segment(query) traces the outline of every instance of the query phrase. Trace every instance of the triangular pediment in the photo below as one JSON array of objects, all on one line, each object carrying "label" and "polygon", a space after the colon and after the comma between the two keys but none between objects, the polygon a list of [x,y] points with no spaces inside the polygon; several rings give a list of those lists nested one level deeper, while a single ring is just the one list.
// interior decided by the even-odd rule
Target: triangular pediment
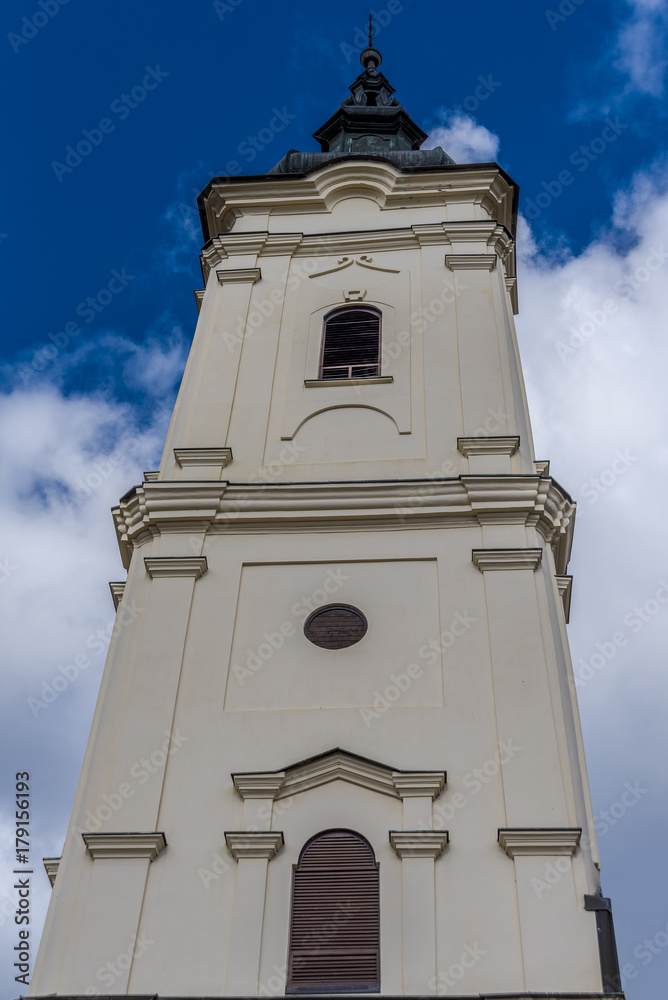
[{"label": "triangular pediment", "polygon": [[238,772],[232,774],[234,785],[243,798],[264,798],[281,799],[338,780],[342,780],[399,799],[416,796],[435,798],[445,786],[446,775],[445,771],[406,771],[395,768],[388,764],[372,760],[339,748],[335,748],[316,756],[305,759],[275,771],[257,772]]}]

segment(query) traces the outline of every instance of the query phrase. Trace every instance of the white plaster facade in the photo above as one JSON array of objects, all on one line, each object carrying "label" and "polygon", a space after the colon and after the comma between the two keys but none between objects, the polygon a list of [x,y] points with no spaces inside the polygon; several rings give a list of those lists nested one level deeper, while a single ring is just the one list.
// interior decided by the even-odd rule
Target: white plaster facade
[{"label": "white plaster facade", "polygon": [[[356,830],[374,846],[381,879],[381,992],[385,995],[571,994],[587,998],[603,994],[594,912],[585,911],[584,896],[598,890],[598,860],[563,608],[575,506],[534,455],[514,326],[514,185],[496,165],[407,172],[382,159],[358,158],[330,162],[306,176],[213,181],[204,198],[211,239],[201,253],[206,290],[198,294],[199,320],[159,471],[125,497],[114,511],[128,582],[112,586],[118,616],[62,860],[50,868],[55,884],[30,995],[131,994],[177,997],[283,995],[292,869],[307,838],[332,826]],[[384,317],[382,377],[341,384],[318,381],[323,315],[355,300],[374,305]],[[312,608],[335,601],[360,608],[370,623],[364,639],[345,650],[318,649],[303,635],[303,622]]]}]

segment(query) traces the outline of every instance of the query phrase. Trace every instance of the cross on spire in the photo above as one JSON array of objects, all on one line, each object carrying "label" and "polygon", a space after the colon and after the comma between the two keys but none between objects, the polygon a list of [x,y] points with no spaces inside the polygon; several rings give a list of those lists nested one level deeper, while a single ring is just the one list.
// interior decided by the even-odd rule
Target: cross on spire
[{"label": "cross on spire", "polygon": [[369,48],[373,48],[373,39],[375,32],[373,28],[373,12],[369,12]]}]

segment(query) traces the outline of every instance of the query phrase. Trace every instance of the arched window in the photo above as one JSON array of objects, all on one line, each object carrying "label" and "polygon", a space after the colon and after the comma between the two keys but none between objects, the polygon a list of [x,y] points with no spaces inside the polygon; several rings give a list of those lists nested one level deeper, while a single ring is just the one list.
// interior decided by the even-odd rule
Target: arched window
[{"label": "arched window", "polygon": [[336,310],[325,317],[320,372],[320,379],[339,379],[368,378],[380,375],[381,313],[370,307],[351,307]]},{"label": "arched window", "polygon": [[305,845],[293,873],[293,889],[286,993],[321,992],[378,992],[380,988],[380,936],[379,871],[372,848],[362,836],[351,831],[336,829],[316,835]]}]

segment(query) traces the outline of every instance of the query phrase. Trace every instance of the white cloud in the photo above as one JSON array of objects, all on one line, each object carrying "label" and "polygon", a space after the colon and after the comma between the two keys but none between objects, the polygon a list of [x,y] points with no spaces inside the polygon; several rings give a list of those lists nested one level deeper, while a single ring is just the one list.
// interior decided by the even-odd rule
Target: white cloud
[{"label": "white cloud", "polygon": [[[668,342],[665,317],[668,313],[668,170],[661,167],[640,176],[617,197],[611,228],[578,254],[552,261],[527,239],[525,225],[520,232],[520,246],[525,245],[519,268],[520,312],[518,330],[538,458],[551,460],[551,472],[578,501],[573,558],[574,588],[570,640],[577,676],[589,677],[579,693],[595,809],[606,808],[618,798],[625,781],[638,781],[649,790],[634,815],[601,842],[604,893],[614,896],[621,961],[633,961],[633,947],[665,926],[665,918],[645,905],[655,885],[668,877],[666,854],[653,844],[653,830],[668,824],[667,782],[664,763],[668,753],[666,657],[667,605],[654,597],[668,577],[665,512],[668,483],[667,400]],[[659,990],[659,969],[643,971],[633,996],[653,996],[652,986]],[[622,645],[613,649],[611,636],[622,634]],[[618,246],[633,247],[622,254]]]},{"label": "white cloud", "polygon": [[[0,861],[3,888],[0,892],[0,951],[12,996],[20,992],[10,978],[15,942],[12,839],[3,827],[14,827],[11,774],[28,769],[32,774],[33,948],[37,945],[50,891],[40,858],[60,853],[101,676],[109,627],[115,617],[107,581],[124,578],[109,508],[159,460],[173,401],[173,384],[183,368],[183,341],[175,332],[139,345],[108,332],[63,352],[43,375],[26,387],[20,383],[0,394],[0,504],[4,513],[0,530],[0,629],[2,636],[3,682],[0,733],[5,780],[0,791],[2,801]],[[130,364],[141,373],[134,378],[145,397],[137,403],[121,402],[110,394],[65,395],[60,386],[64,378],[79,375],[82,386],[92,358],[117,374]],[[80,670],[66,672],[79,656]]]},{"label": "white cloud", "polygon": [[500,145],[500,138],[484,126],[477,123],[474,117],[461,113],[454,113],[446,117],[443,124],[432,129],[423,147],[429,149],[440,146],[458,163],[488,162],[496,160]]},{"label": "white cloud", "polygon": [[668,6],[664,0],[629,0],[633,11],[632,17],[620,30],[617,41],[618,57],[616,63],[617,68],[628,76],[631,86],[638,91],[658,98],[664,95],[664,84],[668,59],[666,55],[666,43],[668,31]]}]

